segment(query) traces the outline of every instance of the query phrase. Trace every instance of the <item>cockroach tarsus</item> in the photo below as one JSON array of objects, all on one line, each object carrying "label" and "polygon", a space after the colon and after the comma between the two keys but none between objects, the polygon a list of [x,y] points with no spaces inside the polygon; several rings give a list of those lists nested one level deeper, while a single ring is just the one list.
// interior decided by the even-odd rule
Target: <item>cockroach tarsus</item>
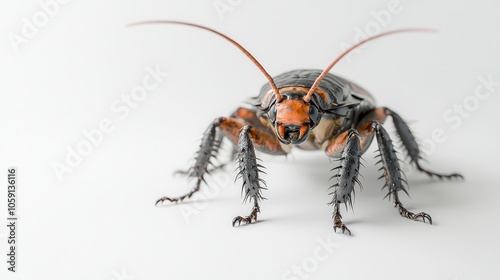
[{"label": "cockroach tarsus", "polygon": [[422,158],[419,146],[408,126],[398,114],[386,107],[376,107],[374,99],[366,90],[351,82],[329,72],[338,61],[352,50],[361,45],[377,38],[397,33],[427,31],[432,31],[427,29],[403,29],[382,33],[362,41],[352,46],[331,62],[324,70],[306,69],[294,70],[272,77],[257,60],[241,45],[229,37],[213,29],[191,23],[175,21],[148,21],[131,24],[130,26],[149,24],[175,24],[189,26],[205,30],[224,38],[241,50],[259,69],[269,81],[263,86],[258,96],[252,99],[251,108],[238,108],[231,116],[216,118],[204,133],[194,165],[185,174],[196,180],[195,187],[187,194],[173,198],[165,196],[157,200],[157,204],[166,201],[175,203],[184,201],[200,190],[212,159],[217,157],[222,140],[226,137],[234,146],[234,159],[238,164],[239,171],[237,177],[242,179],[242,189],[244,200],[253,202],[251,213],[247,216],[238,216],[233,219],[232,225],[249,224],[257,220],[257,214],[261,212],[259,202],[263,199],[262,192],[266,188],[265,183],[260,177],[262,167],[255,154],[255,150],[272,155],[287,155],[293,147],[306,150],[323,150],[328,157],[338,159],[338,166],[331,170],[337,173],[332,177],[336,182],[330,188],[332,197],[334,230],[340,229],[344,233],[352,234],[342,221],[340,210],[341,203],[352,207],[352,196],[355,185],[359,184],[360,158],[375,137],[378,147],[377,164],[381,164],[382,175],[379,179],[385,179],[385,187],[388,191],[386,197],[394,199],[394,207],[398,208],[400,215],[412,220],[421,220],[432,224],[432,217],[425,212],[415,213],[408,211],[403,205],[398,195],[400,190],[408,194],[406,188],[408,184],[403,175],[396,152],[389,135],[382,125],[389,115],[392,119],[398,135],[411,161],[418,170],[440,179],[463,178],[459,173],[441,174],[430,171],[422,167],[421,163]]}]

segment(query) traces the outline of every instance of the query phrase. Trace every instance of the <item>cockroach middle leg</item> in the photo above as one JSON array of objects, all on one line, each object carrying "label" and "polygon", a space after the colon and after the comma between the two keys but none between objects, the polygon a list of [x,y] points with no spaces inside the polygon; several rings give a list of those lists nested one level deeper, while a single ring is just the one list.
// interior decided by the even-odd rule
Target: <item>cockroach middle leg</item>
[{"label": "cockroach middle leg", "polygon": [[[207,169],[207,174],[211,174],[214,172],[222,170],[227,166],[234,162],[236,160],[237,152],[237,148],[231,144],[231,150],[230,154],[229,159],[226,159],[223,163],[220,159],[220,155],[219,152],[222,146],[223,142],[225,138],[224,134],[219,130],[216,130],[216,139],[214,143],[214,151],[212,157],[218,161],[217,165],[209,161],[209,166],[212,166]],[[175,170],[174,175],[178,174],[188,176],[191,174],[192,168],[186,170]]]},{"label": "cockroach middle leg", "polygon": [[389,135],[382,125],[374,120],[372,124],[375,131],[379,152],[380,160],[378,163],[382,164],[381,170],[385,173],[380,178],[385,178],[386,183],[383,188],[387,187],[389,191],[386,196],[393,197],[395,205],[398,209],[401,216],[414,220],[421,218],[423,222],[427,221],[432,225],[432,219],[430,215],[424,212],[421,212],[416,214],[407,210],[403,205],[399,199],[398,192],[403,190],[407,195],[408,193],[404,185],[408,183],[406,181],[403,177],[403,173],[400,167],[396,152]]},{"label": "cockroach middle leg", "polygon": [[172,198],[165,196],[157,200],[156,204],[161,203],[164,201],[169,201],[175,203],[181,202],[186,199],[191,198],[191,196],[200,190],[201,183],[205,181],[204,176],[209,173],[208,168],[209,164],[211,164],[211,160],[217,153],[220,146],[220,141],[217,137],[217,128],[215,123],[211,123],[205,132],[200,145],[199,149],[197,153],[195,162],[194,166],[185,172],[189,178],[192,178],[196,180],[195,187],[191,191],[184,195],[177,197]]}]

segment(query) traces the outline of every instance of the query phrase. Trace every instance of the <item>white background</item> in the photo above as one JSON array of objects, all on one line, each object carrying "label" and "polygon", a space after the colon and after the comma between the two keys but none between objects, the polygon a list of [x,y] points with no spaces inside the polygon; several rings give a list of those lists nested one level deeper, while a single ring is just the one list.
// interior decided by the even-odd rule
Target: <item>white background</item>
[{"label": "white background", "polygon": [[[490,96],[473,104],[480,77],[500,80],[499,1],[400,1],[400,12],[391,16],[381,31],[412,27],[438,28],[438,34],[403,34],[378,40],[337,65],[332,72],[356,82],[374,94],[379,104],[391,107],[411,123],[412,130],[423,140],[431,138],[433,130],[441,129],[446,139],[429,151],[427,167],[442,172],[461,171],[466,178],[463,182],[431,180],[423,174],[408,171],[411,198],[401,195],[409,211],[427,211],[435,222],[432,226],[402,218],[384,196],[373,159],[375,144],[364,156],[367,162],[362,170],[364,190],[357,189],[353,212],[342,209],[345,222],[354,235],[333,234],[328,179],[334,166],[321,152],[311,153],[296,151],[286,159],[262,156],[269,175],[263,175],[269,186],[258,223],[233,229],[230,223],[235,215],[248,215],[251,205],[241,203],[240,182],[233,183],[234,173],[214,174],[211,181],[216,191],[211,200],[196,196],[201,204],[154,207],[155,200],[164,195],[182,194],[192,187],[184,178],[171,176],[174,170],[187,167],[206,126],[217,116],[226,116],[248,97],[256,95],[265,79],[242,53],[222,39],[201,30],[177,26],[149,26],[126,28],[126,24],[141,20],[173,19],[199,23],[220,30],[237,40],[255,55],[273,76],[297,68],[324,68],[340,51],[342,42],[352,45],[357,30],[376,23],[373,13],[387,9],[387,1],[232,1],[235,7],[219,16],[212,1],[69,1],[15,51],[8,38],[14,33],[22,35],[23,26],[42,10],[38,1],[0,1],[0,166],[6,176],[8,166],[18,166],[19,176],[18,274],[6,272],[6,190],[0,192],[1,225],[0,230],[0,279],[66,279],[101,280],[118,279],[302,279],[291,271],[294,264],[308,273],[301,278],[306,279],[498,279],[500,253],[498,211],[499,102],[500,86],[495,86]],[[85,139],[81,131],[96,129],[108,117],[115,127],[60,183],[53,169],[54,161],[64,165],[68,147],[73,149]],[[111,110],[111,104],[140,85],[148,67],[157,67],[171,74],[124,118]],[[443,120],[443,113],[466,100],[473,109],[457,123]],[[319,240],[330,240],[336,248],[326,251]],[[320,252],[321,260],[315,259],[315,251]],[[386,128],[395,131],[389,121]]]}]

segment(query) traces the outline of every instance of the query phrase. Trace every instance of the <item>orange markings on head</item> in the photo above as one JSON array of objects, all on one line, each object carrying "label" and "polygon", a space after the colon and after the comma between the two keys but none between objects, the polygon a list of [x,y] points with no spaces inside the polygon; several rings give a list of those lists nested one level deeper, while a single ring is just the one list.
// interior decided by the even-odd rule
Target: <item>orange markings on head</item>
[{"label": "orange markings on head", "polygon": [[306,103],[301,100],[284,100],[276,104],[277,113],[276,122],[284,124],[302,125],[310,121],[309,112],[310,104]]}]

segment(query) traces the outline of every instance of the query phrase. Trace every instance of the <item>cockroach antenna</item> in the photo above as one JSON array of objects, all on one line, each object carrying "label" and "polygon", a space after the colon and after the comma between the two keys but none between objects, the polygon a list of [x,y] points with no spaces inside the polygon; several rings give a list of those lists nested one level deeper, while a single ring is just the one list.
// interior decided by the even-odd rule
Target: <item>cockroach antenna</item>
[{"label": "cockroach antenna", "polygon": [[179,21],[156,20],[154,21],[145,21],[128,24],[127,27],[137,26],[141,25],[160,24],[175,24],[189,26],[199,28],[210,32],[220,36],[229,41],[244,53],[259,69],[264,75],[267,79],[270,85],[274,92],[277,101],[281,100],[282,96],[279,91],[274,81],[271,76],[254,56],[241,45],[231,38],[211,28],[191,23]]},{"label": "cockroach antenna", "polygon": [[417,32],[437,32],[437,30],[431,29],[427,29],[419,28],[421,29],[414,28],[416,29],[400,29],[382,33],[359,42],[348,49],[341,54],[330,63],[322,72],[317,78],[305,97],[302,99],[306,102],[309,102],[314,92],[318,87],[323,79],[333,67],[333,66],[349,53],[356,48],[368,42],[381,37],[398,33]]}]

